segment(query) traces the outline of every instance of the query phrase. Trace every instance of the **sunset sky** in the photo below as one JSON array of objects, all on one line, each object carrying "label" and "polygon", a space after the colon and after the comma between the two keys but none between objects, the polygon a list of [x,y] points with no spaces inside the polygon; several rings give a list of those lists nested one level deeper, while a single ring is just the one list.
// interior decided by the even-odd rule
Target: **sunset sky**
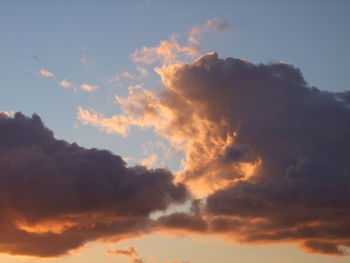
[{"label": "sunset sky", "polygon": [[0,263],[94,263],[296,263],[349,263],[350,243],[350,64],[350,2],[344,0],[268,1],[152,1],[34,0],[30,1],[0,0]]}]

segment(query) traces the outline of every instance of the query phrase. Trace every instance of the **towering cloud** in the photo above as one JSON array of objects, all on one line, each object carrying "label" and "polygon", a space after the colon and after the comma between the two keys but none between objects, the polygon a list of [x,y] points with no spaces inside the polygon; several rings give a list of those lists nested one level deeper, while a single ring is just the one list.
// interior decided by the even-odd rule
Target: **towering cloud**
[{"label": "towering cloud", "polygon": [[124,99],[118,99],[124,110],[125,116],[114,116],[113,119],[124,117],[124,130],[130,125],[154,127],[155,131],[170,141],[172,145],[186,154],[177,180],[185,183],[199,196],[207,196],[207,201],[201,215],[174,214],[160,219],[161,227],[189,229],[206,219],[207,227],[202,223],[204,233],[216,232],[246,243],[298,242],[306,251],[339,255],[343,253],[343,247],[350,246],[350,107],[349,92],[338,92],[322,91],[306,83],[299,69],[287,63],[253,64],[245,60],[230,58],[220,59],[216,53],[209,53],[191,64],[179,64],[167,65],[156,69],[165,86],[159,94],[146,90],[141,90]]},{"label": "towering cloud", "polygon": [[35,115],[31,118],[26,117],[20,113],[16,113],[13,118],[6,114],[0,114],[0,221],[0,253],[6,253],[20,255],[31,255],[45,257],[60,255],[79,247],[91,240],[107,239],[116,241],[129,236],[138,235],[149,232],[153,223],[149,216],[151,212],[162,210],[172,203],[180,203],[186,200],[188,194],[183,184],[174,185],[172,173],[162,169],[148,170],[143,166],[127,168],[122,158],[104,150],[88,149],[56,139],[51,131],[46,128],[39,117]]}]

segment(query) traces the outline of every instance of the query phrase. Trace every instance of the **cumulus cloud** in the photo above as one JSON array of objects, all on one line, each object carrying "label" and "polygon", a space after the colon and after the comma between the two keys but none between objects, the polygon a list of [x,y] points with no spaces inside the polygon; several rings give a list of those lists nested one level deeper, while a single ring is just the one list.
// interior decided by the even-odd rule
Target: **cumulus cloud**
[{"label": "cumulus cloud", "polygon": [[350,242],[349,208],[350,192],[350,108],[349,91],[341,92],[322,91],[307,84],[300,71],[292,65],[284,63],[254,64],[246,60],[231,58],[220,59],[216,53],[209,53],[193,63],[165,65],[156,69],[165,87],[158,93],[147,90],[141,90],[124,98],[118,98],[125,115],[117,115],[112,118],[125,118],[124,126],[153,127],[156,132],[168,140],[179,152],[183,152],[182,168],[177,178],[188,185],[197,196],[206,196],[206,205],[201,214],[172,214],[158,221],[163,228],[182,228],[190,231],[193,226],[198,226],[200,221],[204,219],[203,229],[194,231],[206,233],[219,233],[243,243],[277,243],[282,242],[297,243],[308,252],[341,255]]},{"label": "cumulus cloud", "polygon": [[89,92],[93,91],[99,88],[98,86],[92,85],[85,83],[83,84],[81,84],[80,87],[81,90]]},{"label": "cumulus cloud", "polygon": [[63,80],[59,82],[59,85],[65,88],[69,88],[72,87],[72,83],[68,81],[65,79],[63,79]]},{"label": "cumulus cloud", "polygon": [[15,255],[29,255],[43,257],[49,257],[61,255],[82,246],[87,242],[97,240],[117,241],[124,238],[148,233],[152,228],[154,224],[149,216],[153,212],[166,209],[170,204],[184,202],[188,195],[186,189],[183,184],[174,184],[172,175],[169,171],[162,169],[148,170],[143,166],[126,167],[122,158],[104,150],[88,149],[55,138],[52,132],[45,127],[38,116],[26,117],[19,112],[12,117],[0,113],[0,203],[1,207],[0,218],[0,252]]},{"label": "cumulus cloud", "polygon": [[44,69],[40,69],[37,73],[38,75],[46,78],[49,78],[54,76],[54,73],[48,71]]}]

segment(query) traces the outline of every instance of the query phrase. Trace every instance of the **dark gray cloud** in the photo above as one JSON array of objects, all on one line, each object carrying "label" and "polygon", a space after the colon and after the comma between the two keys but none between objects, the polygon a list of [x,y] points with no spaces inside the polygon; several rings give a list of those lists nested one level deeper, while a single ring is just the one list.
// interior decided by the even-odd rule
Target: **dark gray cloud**
[{"label": "dark gray cloud", "polygon": [[[297,242],[308,251],[320,253],[343,254],[342,247],[350,244],[350,106],[349,91],[340,92],[322,91],[307,84],[300,70],[292,65],[284,63],[256,64],[233,58],[220,59],[216,53],[211,53],[190,64],[169,66],[158,69],[166,88],[158,95],[160,105],[172,111],[172,116],[165,135],[169,140],[181,138],[187,144],[184,150],[188,157],[182,179],[195,190],[200,186],[209,192],[205,214],[208,221],[207,231],[225,232],[241,242],[252,243],[260,243]],[[179,224],[185,216],[180,214],[174,214]],[[162,219],[171,225],[170,218]],[[202,186],[204,181],[208,188]]]},{"label": "dark gray cloud", "polygon": [[[349,91],[341,92],[322,91],[307,84],[300,70],[287,63],[255,64],[235,58],[220,59],[216,53],[211,53],[190,64],[165,66],[157,69],[164,83],[164,89],[157,94],[145,90],[130,96],[125,103],[127,120],[143,127],[154,126],[155,130],[184,152],[183,169],[177,179],[206,198],[201,202],[195,201],[190,213],[176,212],[153,221],[148,218],[151,212],[164,209],[171,203],[185,201],[187,193],[183,184],[173,185],[172,175],[164,170],[147,170],[142,167],[126,168],[122,160],[109,152],[93,149],[89,150],[56,139],[42,124],[39,117],[27,118],[18,113],[13,119],[2,113],[0,124],[0,169],[7,172],[1,174],[0,185],[3,231],[0,247],[2,251],[15,254],[30,254],[31,245],[40,251],[31,254],[46,256],[62,254],[90,240],[109,238],[117,239],[149,232],[155,229],[210,234],[219,234],[246,244],[294,243],[311,253],[343,255],[350,242],[350,108]],[[44,231],[48,224],[52,230],[56,222],[60,225],[56,231]]]},{"label": "dark gray cloud", "polygon": [[57,256],[79,247],[90,240],[103,239],[117,240],[134,235],[138,235],[149,232],[153,224],[149,217],[150,213],[167,208],[169,204],[184,202],[188,196],[186,188],[183,184],[174,185],[172,173],[163,169],[148,170],[144,167],[138,166],[128,168],[120,157],[104,150],[88,149],[55,138],[52,132],[44,126],[40,118],[36,115],[30,118],[25,116],[20,113],[16,113],[13,118],[0,113],[0,222],[0,252],[4,253],[41,256]]}]

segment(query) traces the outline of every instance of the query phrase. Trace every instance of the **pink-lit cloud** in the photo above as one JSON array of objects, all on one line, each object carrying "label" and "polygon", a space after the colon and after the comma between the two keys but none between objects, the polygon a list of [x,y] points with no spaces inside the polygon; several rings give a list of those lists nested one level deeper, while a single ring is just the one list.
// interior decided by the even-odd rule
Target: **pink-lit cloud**
[{"label": "pink-lit cloud", "polygon": [[72,87],[72,83],[65,79],[63,79],[63,80],[59,82],[59,85],[65,88],[69,88]]},{"label": "pink-lit cloud", "polygon": [[199,44],[201,35],[205,32],[209,31],[218,32],[222,32],[228,29],[229,27],[228,23],[215,18],[216,19],[208,20],[204,26],[195,26],[188,32],[187,43],[183,45],[179,42],[179,35],[172,35],[168,40],[164,40],[160,41],[159,45],[154,47],[147,47],[145,46],[139,49],[136,49],[131,56],[132,60],[137,63],[152,64],[156,62],[160,62],[163,64],[169,64],[180,63],[184,61],[195,57],[200,54],[200,48]]},{"label": "pink-lit cloud", "polygon": [[49,78],[54,76],[54,73],[48,71],[44,69],[40,69],[37,73],[38,75],[45,78]]},{"label": "pink-lit cloud", "polygon": [[165,231],[177,231],[210,234],[218,233],[232,240],[246,244],[289,243],[297,244],[308,252],[341,255],[345,252],[341,249],[350,245],[349,220],[349,171],[350,127],[349,92],[327,92],[308,85],[299,70],[292,65],[284,63],[254,64],[246,60],[231,58],[220,59],[217,53],[209,53],[192,63],[165,65],[156,69],[162,80],[163,87],[159,92],[143,89],[135,91],[126,98],[116,97],[117,102],[122,106],[123,114],[111,118],[125,118],[124,129],[131,125],[154,128],[155,132],[169,141],[173,147],[184,154],[181,170],[176,179],[186,184],[197,197],[205,197],[204,208],[200,214],[176,213],[159,218],[157,227]]},{"label": "pink-lit cloud", "polygon": [[80,85],[80,89],[87,92],[91,92],[98,89],[99,87],[97,86],[85,83],[84,83]]},{"label": "pink-lit cloud", "polygon": [[154,166],[156,163],[158,159],[158,158],[157,154],[152,154],[147,157],[141,160],[140,164],[149,168]]}]

